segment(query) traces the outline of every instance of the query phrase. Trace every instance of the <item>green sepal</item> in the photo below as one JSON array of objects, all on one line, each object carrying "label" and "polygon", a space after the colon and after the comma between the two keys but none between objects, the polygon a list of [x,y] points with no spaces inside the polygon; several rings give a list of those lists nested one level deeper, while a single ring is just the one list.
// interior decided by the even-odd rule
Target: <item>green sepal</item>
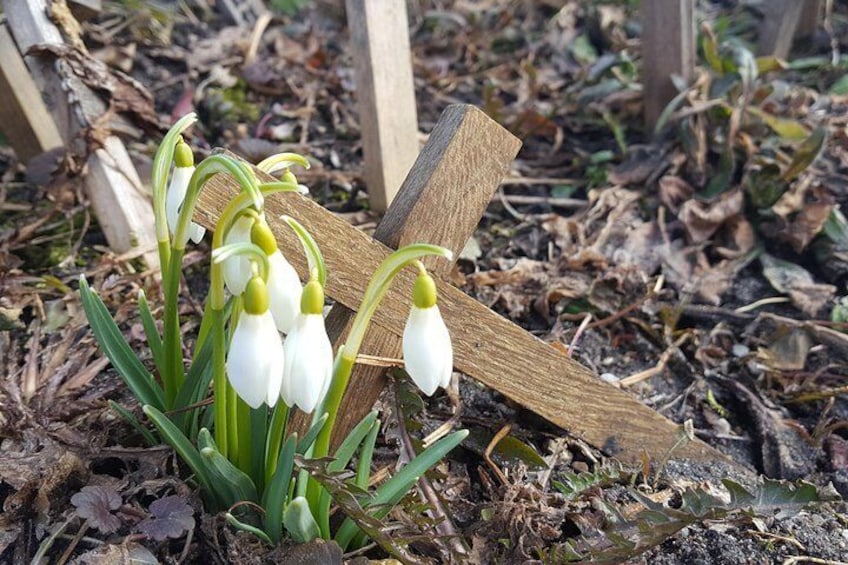
[{"label": "green sepal", "polygon": [[141,403],[155,407],[160,410],[164,408],[165,403],[163,391],[139,360],[132,350],[114,321],[97,293],[91,290],[85,278],[80,277],[80,294],[83,307],[99,346],[131,390]]},{"label": "green sepal", "polygon": [[285,527],[293,541],[297,543],[306,543],[315,539],[320,535],[319,527],[310,510],[307,500],[303,497],[296,497],[286,508],[283,515],[283,520]]}]

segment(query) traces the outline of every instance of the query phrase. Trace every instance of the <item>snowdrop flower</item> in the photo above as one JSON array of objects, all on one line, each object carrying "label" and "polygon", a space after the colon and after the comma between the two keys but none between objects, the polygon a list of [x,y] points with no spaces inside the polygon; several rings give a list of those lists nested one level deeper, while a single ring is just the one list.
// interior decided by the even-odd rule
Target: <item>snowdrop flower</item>
[{"label": "snowdrop flower", "polygon": [[306,413],[310,413],[320,404],[327,392],[332,378],[333,368],[333,359],[332,346],[326,331],[323,317],[324,293],[320,283],[314,277],[303,290],[300,311],[284,344],[287,366],[280,393],[284,402],[289,406],[297,406]]},{"label": "snowdrop flower", "polygon": [[256,221],[251,230],[251,241],[263,249],[268,256],[269,262],[269,270],[267,278],[267,284],[270,300],[269,306],[278,330],[287,334],[291,331],[300,310],[302,291],[300,279],[296,271],[282,254],[270,229],[265,221]]},{"label": "snowdrop flower", "polygon": [[[250,259],[241,255],[236,255],[227,259],[223,264],[223,278],[228,290],[235,296],[242,294],[248,282],[253,276]],[[254,222],[253,218],[247,215],[240,215],[233,223],[224,239],[224,245],[251,242],[251,229]]]},{"label": "snowdrop flower", "polygon": [[444,387],[449,386],[453,365],[453,352],[450,337],[437,305],[437,295],[435,283],[432,277],[422,269],[415,283],[413,293],[413,304],[405,327],[402,341],[405,366],[407,372],[420,390],[428,396],[432,395],[439,386]]},{"label": "snowdrop flower", "polygon": [[[166,195],[166,216],[169,229],[173,238],[176,230],[181,207],[185,198],[191,177],[195,169],[193,155],[189,146],[181,138],[175,148],[174,158],[175,166]],[[203,239],[206,229],[192,221],[188,231],[188,238],[195,243],[199,243]],[[186,245],[184,240],[181,244]]]},{"label": "snowdrop flower", "polygon": [[284,377],[285,357],[283,345],[268,306],[269,301],[267,288],[262,278],[256,274],[250,279],[243,294],[244,311],[240,316],[232,338],[226,361],[226,374],[231,385],[237,394],[252,408],[257,408],[264,403],[271,407],[275,405],[280,395],[280,388]]}]

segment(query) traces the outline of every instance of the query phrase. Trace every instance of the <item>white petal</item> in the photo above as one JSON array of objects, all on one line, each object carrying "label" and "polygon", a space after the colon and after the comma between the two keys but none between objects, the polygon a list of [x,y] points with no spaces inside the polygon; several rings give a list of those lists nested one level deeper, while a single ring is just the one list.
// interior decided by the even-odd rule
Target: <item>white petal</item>
[{"label": "white petal", "polygon": [[439,386],[445,386],[449,383],[453,362],[452,344],[446,327],[437,306],[424,309],[412,306],[403,335],[403,352],[406,371],[419,388],[428,396],[432,395]]},{"label": "white petal", "polygon": [[302,288],[300,280],[295,270],[278,250],[269,256],[270,269],[267,284],[270,301],[269,308],[272,313],[278,329],[286,334],[290,332],[297,316],[300,312],[300,307]]},{"label": "white petal", "polygon": [[323,318],[320,314],[299,314],[284,344],[287,363],[287,369],[284,376],[281,394],[285,403],[290,406],[297,406],[305,412],[310,413],[321,403],[332,379],[333,363],[332,346],[327,335]]},{"label": "white petal", "polygon": [[186,195],[190,179],[194,171],[194,167],[175,167],[166,193],[166,213],[167,223],[172,237],[176,229],[179,213]]},{"label": "white petal", "polygon": [[227,376],[236,393],[252,408],[258,408],[263,402],[267,402],[271,390],[276,388],[277,396],[283,376],[285,359],[283,346],[270,312],[266,310],[265,314],[257,315],[242,313],[233,335],[226,361]]},{"label": "white petal", "polygon": [[[241,256],[233,256],[224,262],[223,269],[224,281],[229,291],[234,295],[240,295],[244,290],[248,281],[252,275],[250,261],[248,258]],[[245,217],[240,217],[235,222],[225,238],[225,245],[229,244],[250,242],[250,231],[252,224],[252,219]]]},{"label": "white petal", "polygon": [[191,222],[188,232],[190,240],[195,244],[200,243],[206,233],[206,229],[202,226],[194,222]]}]

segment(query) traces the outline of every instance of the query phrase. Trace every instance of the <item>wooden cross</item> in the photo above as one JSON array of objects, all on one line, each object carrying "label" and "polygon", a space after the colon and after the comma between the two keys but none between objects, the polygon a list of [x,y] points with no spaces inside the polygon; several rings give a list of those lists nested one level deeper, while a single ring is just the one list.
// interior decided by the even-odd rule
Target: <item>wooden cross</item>
[{"label": "wooden cross", "polygon": [[[286,255],[303,277],[307,265],[294,234],[277,218],[284,213],[296,218],[311,232],[324,253],[328,270],[327,295],[337,302],[327,321],[337,342],[364,292],[370,275],[394,247],[414,241],[442,244],[458,252],[475,228],[485,208],[521,143],[475,107],[460,105],[447,108],[373,238],[301,195],[284,194],[266,199],[266,218]],[[646,453],[658,461],[678,442],[678,427],[621,390],[603,382],[589,370],[441,279],[437,281],[440,308],[453,339],[455,369],[493,388],[578,437],[620,459],[632,461]],[[410,306],[411,289],[416,274],[410,268],[398,276],[376,313],[362,353],[398,358],[400,338]],[[371,408],[384,383],[382,371],[373,367],[359,367],[351,380],[336,431],[343,433]],[[237,188],[229,177],[215,176],[202,192],[194,220],[213,230],[226,203],[236,194]],[[697,439],[677,449],[673,456],[703,459],[724,457]],[[442,260],[427,265],[444,278],[450,267]],[[257,171],[258,178],[270,180],[269,176]]]}]

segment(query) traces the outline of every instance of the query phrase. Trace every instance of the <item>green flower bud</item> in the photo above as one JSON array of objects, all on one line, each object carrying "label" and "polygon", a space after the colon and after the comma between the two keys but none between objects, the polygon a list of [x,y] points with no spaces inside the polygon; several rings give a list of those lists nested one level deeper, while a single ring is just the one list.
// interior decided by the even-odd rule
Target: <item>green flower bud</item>
[{"label": "green flower bud", "polygon": [[251,228],[251,241],[262,249],[269,256],[273,254],[278,248],[275,238],[270,228],[266,222],[262,221],[255,221]]},{"label": "green flower bud", "polygon": [[324,294],[323,288],[317,280],[310,280],[304,288],[301,298],[301,312],[306,315],[311,314],[323,314]]},{"label": "green flower bud", "polygon": [[175,148],[174,157],[176,167],[183,168],[194,166],[194,157],[191,148],[184,141],[181,136]]},{"label": "green flower bud", "polygon": [[413,303],[416,307],[424,309],[433,307],[437,302],[437,291],[434,279],[427,273],[422,270],[419,274],[414,284],[413,293]]},{"label": "green flower bud", "polygon": [[265,281],[259,276],[255,275],[249,281],[242,296],[243,297],[244,311],[249,314],[258,315],[262,314],[268,310],[269,304],[269,295],[267,290]]}]

